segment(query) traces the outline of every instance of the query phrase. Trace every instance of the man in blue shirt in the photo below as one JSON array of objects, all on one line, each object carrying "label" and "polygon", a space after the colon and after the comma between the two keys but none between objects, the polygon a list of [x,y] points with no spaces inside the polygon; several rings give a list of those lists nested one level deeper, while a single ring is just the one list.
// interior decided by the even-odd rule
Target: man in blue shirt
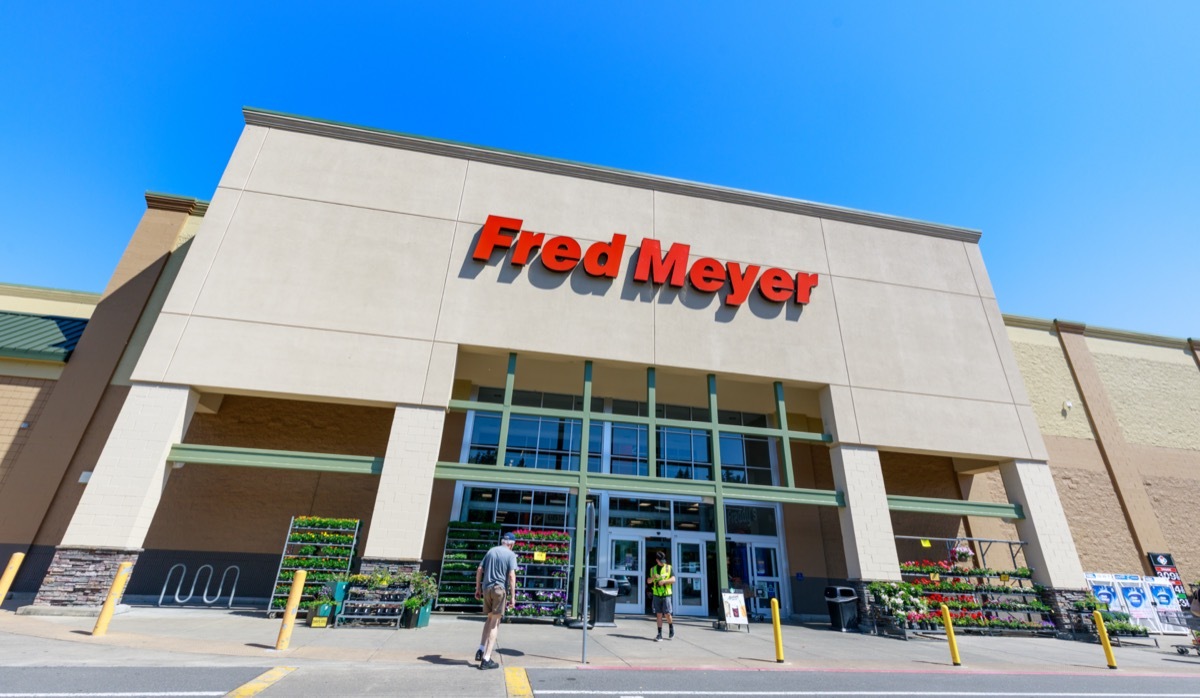
[{"label": "man in blue shirt", "polygon": [[503,534],[501,544],[493,547],[488,551],[476,571],[476,581],[475,598],[483,601],[483,610],[488,615],[482,632],[480,645],[475,656],[481,670],[498,668],[499,664],[490,658],[496,643],[500,623],[506,606],[513,609],[516,598],[516,572],[518,560],[512,549],[515,543],[515,536],[511,531]]}]

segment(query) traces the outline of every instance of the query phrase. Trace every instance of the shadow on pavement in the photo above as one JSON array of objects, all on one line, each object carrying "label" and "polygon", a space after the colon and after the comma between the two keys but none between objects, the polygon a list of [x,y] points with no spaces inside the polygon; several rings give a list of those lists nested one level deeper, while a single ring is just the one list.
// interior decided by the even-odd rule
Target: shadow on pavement
[{"label": "shadow on pavement", "polygon": [[447,658],[441,655],[425,655],[417,657],[418,660],[432,664],[442,666],[465,666],[474,667],[476,665],[467,660],[459,659],[453,659]]},{"label": "shadow on pavement", "polygon": [[260,649],[274,650],[275,646],[271,645],[267,645],[259,643],[245,643],[247,644],[244,646]]},{"label": "shadow on pavement", "polygon": [[653,638],[648,637],[640,635],[635,636],[622,634],[610,633],[612,634],[606,634],[605,637],[619,638],[623,639],[640,640],[648,641],[653,642]]}]

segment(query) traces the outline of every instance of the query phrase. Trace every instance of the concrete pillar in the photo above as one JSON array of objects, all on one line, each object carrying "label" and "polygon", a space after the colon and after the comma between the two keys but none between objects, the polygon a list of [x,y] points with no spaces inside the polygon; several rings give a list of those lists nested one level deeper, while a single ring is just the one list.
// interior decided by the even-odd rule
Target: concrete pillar
[{"label": "concrete pillar", "polygon": [[879,581],[900,581],[901,577],[878,451],[872,447],[842,444],[831,449],[833,476],[836,488],[845,495],[846,505],[839,512],[848,577],[852,579]]},{"label": "concrete pillar", "polygon": [[363,553],[363,569],[382,567],[412,569],[420,562],[427,523],[435,469],[439,454],[446,410],[440,407],[396,406],[371,522]]},{"label": "concrete pillar", "polygon": [[101,599],[119,562],[136,559],[155,513],[171,466],[166,460],[171,446],[181,441],[194,412],[198,394],[187,387],[135,383],[131,388],[38,593],[33,605],[91,605]]},{"label": "concrete pillar", "polygon": [[1033,580],[1047,587],[1066,589],[1086,589],[1084,574],[1048,463],[1016,460],[1000,464],[1001,476],[1010,502],[1021,505],[1025,518],[1015,522],[1018,533],[1027,544],[1024,549],[1025,557],[1033,571]]}]

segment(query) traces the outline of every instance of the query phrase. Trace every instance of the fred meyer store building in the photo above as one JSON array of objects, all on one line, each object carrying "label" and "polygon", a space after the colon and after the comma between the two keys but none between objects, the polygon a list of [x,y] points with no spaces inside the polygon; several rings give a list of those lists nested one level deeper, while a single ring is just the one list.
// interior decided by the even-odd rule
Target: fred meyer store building
[{"label": "fred meyer store building", "polygon": [[440,571],[452,523],[479,522],[570,533],[569,597],[577,600],[586,558],[578,527],[592,501],[601,522],[590,575],[627,578],[635,591],[618,599],[617,612],[645,612],[645,575],[659,549],[676,565],[675,607],[680,615],[717,616],[721,588],[778,598],[786,615],[824,615],[823,587],[902,579],[901,560],[944,556],[936,539],[1022,540],[1014,559],[988,558],[992,567],[1028,566],[1047,603],[1068,604],[1085,590],[1085,570],[1150,574],[1147,552],[1169,552],[1188,581],[1200,572],[1200,372],[1197,342],[1002,316],[974,231],[686,182],[501,152],[248,109],[246,125],[211,202],[147,194],[148,208],[102,296],[0,285],[0,555],[27,553],[14,589],[32,607],[97,605],[120,562],[136,562],[128,594],[158,597],[172,565],[239,567],[238,599],[270,597],[291,517],[309,515],[361,519],[355,567]]}]

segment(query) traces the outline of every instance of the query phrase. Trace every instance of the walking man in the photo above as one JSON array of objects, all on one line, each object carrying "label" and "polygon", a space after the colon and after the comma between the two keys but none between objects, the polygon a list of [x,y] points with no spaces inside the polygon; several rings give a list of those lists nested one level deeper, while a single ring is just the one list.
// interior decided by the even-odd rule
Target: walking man
[{"label": "walking man", "polygon": [[663,641],[662,630],[664,615],[669,627],[669,634],[667,639],[673,639],[674,633],[672,610],[672,592],[675,578],[670,564],[666,564],[666,554],[662,551],[658,551],[656,555],[657,564],[650,570],[648,583],[651,587],[652,595],[652,611],[656,615],[657,631],[656,642]]},{"label": "walking man", "polygon": [[483,601],[483,609],[487,617],[482,633],[480,644],[475,656],[481,670],[498,668],[499,664],[492,660],[491,656],[496,644],[499,626],[506,607],[511,608],[515,607],[517,557],[512,549],[516,539],[512,532],[503,533],[501,544],[490,548],[477,568],[475,598]]}]

